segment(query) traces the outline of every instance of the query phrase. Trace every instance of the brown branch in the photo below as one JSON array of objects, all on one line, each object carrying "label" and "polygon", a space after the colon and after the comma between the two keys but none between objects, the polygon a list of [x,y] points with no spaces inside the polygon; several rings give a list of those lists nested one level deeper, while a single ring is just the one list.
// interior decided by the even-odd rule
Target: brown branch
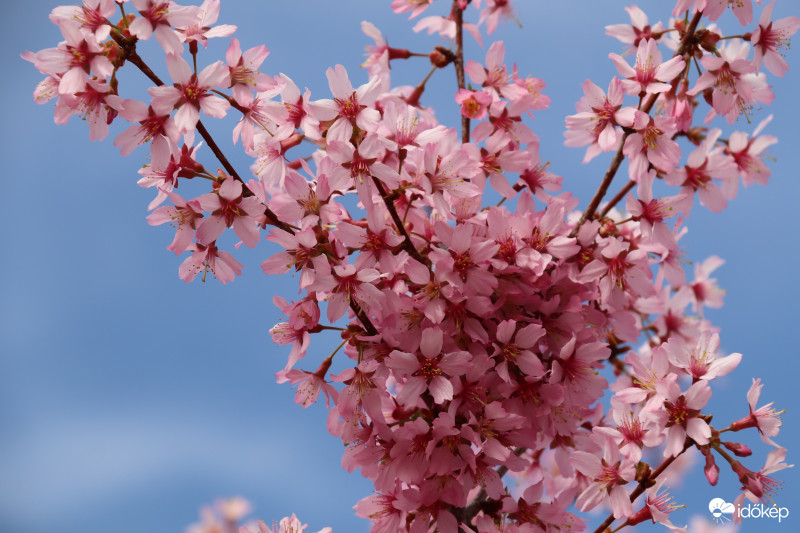
[{"label": "brown branch", "polygon": [[600,215],[601,217],[605,217],[615,205],[621,201],[625,196],[636,184],[635,180],[630,180],[608,203],[601,212]]},{"label": "brown branch", "polygon": [[596,210],[606,193],[618,170],[624,158],[623,149],[626,140],[631,133],[630,131],[626,131],[622,138],[618,149],[602,181],[595,194],[570,235],[574,237],[578,232],[579,229],[585,222],[593,217]]},{"label": "brown branch", "polygon": [[[136,52],[136,46],[135,41],[128,40],[124,36],[117,32],[112,31],[111,36],[125,52],[125,58],[133,64],[154,83],[158,86],[164,86],[165,84],[149,67]],[[212,137],[201,121],[198,121],[196,127],[201,136],[229,175],[238,181],[244,182]],[[268,206],[265,206],[265,214],[270,224],[290,233],[294,234],[293,229],[287,224],[279,220],[277,216]],[[249,196],[253,193],[245,188],[244,192],[245,196]]]},{"label": "brown branch", "polygon": [[[466,89],[464,66],[463,31],[463,12],[459,5],[459,0],[454,0],[452,9],[456,27],[456,35],[455,39],[456,47],[456,55],[454,63],[456,71],[457,82],[459,89]],[[462,114],[462,143],[468,143],[470,140],[470,119]]]},{"label": "brown branch", "polygon": [[[687,437],[683,449],[676,455],[670,457],[665,460],[647,477],[639,482],[638,486],[630,493],[630,501],[633,502],[648,488],[652,485],[656,478],[666,470],[677,458],[694,445],[694,441]],[[609,526],[613,523],[615,519],[612,512],[597,529],[593,533],[604,533]]]},{"label": "brown branch", "polygon": [[[601,183],[587,208],[582,215],[579,221],[571,233],[571,236],[575,236],[578,230],[585,222],[593,217],[597,208],[605,195],[618,170],[621,163],[624,158],[622,151],[626,140],[633,131],[628,129],[624,134],[620,143],[620,146],[611,163]],[[702,16],[702,12],[698,12],[694,16],[682,39],[681,43],[677,51],[675,52],[674,57],[684,55],[688,50],[692,39]],[[659,94],[651,94],[645,104],[641,109],[642,112],[649,114],[657,100]],[[679,78],[673,81],[674,84]],[[683,75],[682,72],[679,77]]]},{"label": "brown branch", "polygon": [[387,193],[381,182],[373,176],[373,180],[383,200],[398,231],[404,238],[403,246],[414,259],[425,265],[430,267],[430,262],[421,255],[414,245],[408,232],[407,231],[403,222],[400,218],[393,201]]},{"label": "brown branch", "polygon": [[351,298],[349,304],[350,302],[350,307],[364,327],[365,331],[372,336],[378,335],[378,331],[372,323],[364,311],[355,300]]},{"label": "brown branch", "polygon": [[[127,39],[120,33],[112,31],[111,36],[124,51],[126,59],[133,64],[154,83],[158,86],[165,86],[164,82],[157,76],[137,53],[135,41]],[[202,123],[198,120],[197,129],[211,150],[228,173],[236,180],[244,182],[216,143],[211,135]],[[351,299],[349,305],[369,335],[377,335],[378,331],[358,303]],[[269,207],[265,205],[265,214],[270,224],[275,226],[293,235],[295,231],[291,226],[279,220],[277,216]],[[245,193],[253,194],[245,188]]]}]

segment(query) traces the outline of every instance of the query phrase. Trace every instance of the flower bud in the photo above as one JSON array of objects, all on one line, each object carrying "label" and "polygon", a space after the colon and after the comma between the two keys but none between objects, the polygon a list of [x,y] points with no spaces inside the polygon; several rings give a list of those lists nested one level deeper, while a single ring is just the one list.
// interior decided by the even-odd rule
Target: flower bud
[{"label": "flower bud", "polygon": [[411,52],[406,49],[399,49],[388,47],[388,56],[389,60],[398,59],[407,59],[411,56]]},{"label": "flower bud", "polygon": [[443,68],[445,67],[455,60],[455,55],[449,50],[441,46],[437,46],[434,51],[429,54],[429,58],[432,65],[438,68]]},{"label": "flower bud", "polygon": [[708,30],[699,30],[696,35],[699,41],[700,47],[707,51],[712,53],[716,52],[716,44],[720,41],[721,37],[718,33]]},{"label": "flower bud", "polygon": [[719,469],[715,462],[713,455],[710,452],[705,455],[706,459],[706,463],[704,469],[705,476],[708,481],[710,485],[715,486],[719,479]]},{"label": "flower bud", "polygon": [[725,447],[731,451],[737,456],[742,457],[746,457],[751,455],[752,453],[751,449],[745,445],[740,443],[726,442],[723,441],[722,443]]}]

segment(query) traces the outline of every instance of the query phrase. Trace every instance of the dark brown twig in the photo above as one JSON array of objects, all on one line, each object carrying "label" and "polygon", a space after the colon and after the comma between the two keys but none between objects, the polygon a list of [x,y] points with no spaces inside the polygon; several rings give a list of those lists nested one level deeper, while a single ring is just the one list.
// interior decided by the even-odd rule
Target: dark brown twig
[{"label": "dark brown twig", "polygon": [[[454,18],[456,25],[456,35],[455,39],[456,47],[456,57],[454,63],[456,71],[457,81],[459,89],[466,89],[464,63],[463,34],[463,12],[459,5],[459,0],[454,0],[452,9]],[[470,140],[470,119],[462,114],[462,143],[468,143]]]},{"label": "dark brown twig", "polygon": [[[599,205],[606,193],[624,157],[623,148],[626,140],[633,131],[629,129],[624,133],[620,145],[600,185],[576,226],[571,233],[572,236],[576,235],[578,230],[585,222],[593,217]],[[686,53],[702,16],[702,12],[697,12],[693,18],[682,39],[681,44],[674,56],[681,56]],[[656,102],[659,94],[651,94],[645,104],[641,109],[642,112],[649,114]]]},{"label": "dark brown twig", "polygon": [[[635,489],[630,493],[630,501],[633,502],[648,488],[649,488],[659,475],[663,473],[677,458],[694,445],[694,441],[687,437],[686,441],[682,450],[676,455],[670,457],[663,461],[651,474],[641,481]],[[612,512],[596,529],[593,533],[604,533],[609,526],[614,522],[614,516]]]},{"label": "dark brown twig", "polygon": [[630,180],[608,203],[603,209],[600,213],[600,217],[605,217],[617,203],[619,203],[625,196],[636,184],[635,180]]},{"label": "dark brown twig", "polygon": [[[117,32],[112,32],[111,36],[124,51],[126,60],[133,64],[154,83],[159,86],[165,86],[164,82],[155,74],[136,52],[136,47],[135,42],[128,40],[124,36]],[[200,120],[195,127],[201,136],[229,175],[238,181],[244,183],[240,176],[216,143],[211,135]],[[279,220],[277,216],[269,207],[265,206],[265,214],[270,224],[290,233],[294,234],[293,229],[287,224]],[[245,188],[245,195],[252,195],[249,190]]]},{"label": "dark brown twig", "polygon": [[373,176],[373,180],[382,198],[399,233],[404,237],[404,241],[403,245],[405,250],[416,260],[425,265],[430,266],[430,262],[423,257],[416,248],[411,240],[411,238],[397,212],[394,203],[387,193],[381,182]]}]

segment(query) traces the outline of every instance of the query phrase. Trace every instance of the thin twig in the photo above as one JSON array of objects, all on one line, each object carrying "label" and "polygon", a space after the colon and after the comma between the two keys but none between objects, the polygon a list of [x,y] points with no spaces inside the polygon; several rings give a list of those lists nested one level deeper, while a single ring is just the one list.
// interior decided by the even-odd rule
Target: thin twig
[{"label": "thin twig", "polygon": [[636,184],[635,180],[630,180],[609,202],[600,213],[600,217],[605,217],[615,205],[621,201],[625,196]]},{"label": "thin twig", "polygon": [[[456,26],[456,35],[455,39],[456,45],[456,57],[454,63],[456,71],[457,81],[459,89],[466,89],[465,81],[464,60],[463,37],[463,12],[458,4],[458,0],[454,0],[452,8]],[[468,143],[470,140],[470,119],[462,114],[462,143]]]},{"label": "thin twig", "polygon": [[[133,64],[154,83],[159,86],[165,86],[164,82],[155,74],[136,52],[135,43],[130,41],[118,32],[112,32],[111,36],[124,51],[126,59]],[[235,179],[242,182],[241,178],[202,123],[198,121],[197,129],[211,150],[228,173]],[[378,331],[361,307],[351,298],[350,306],[368,334],[373,336],[378,334]],[[269,207],[265,206],[265,214],[270,224],[282,229],[293,236],[295,232],[291,226],[279,220],[277,216]],[[245,193],[251,192],[246,189]]]},{"label": "thin twig", "polygon": [[[122,34],[112,31],[111,36],[125,52],[126,59],[136,66],[142,72],[154,83],[159,86],[165,86],[164,82],[155,74],[136,52],[136,47],[135,42],[128,41]],[[244,183],[240,176],[216,143],[211,135],[200,120],[195,127],[215,156],[225,169],[228,174],[238,181]],[[279,220],[277,216],[268,206],[265,206],[265,214],[270,224],[290,233],[294,234],[293,229],[287,224]],[[244,194],[249,197],[253,193],[245,188]]]},{"label": "thin twig", "polygon": [[[634,502],[645,490],[651,486],[653,481],[669,467],[674,461],[694,444],[694,441],[687,437],[686,441],[683,448],[679,453],[668,458],[646,478],[639,482],[638,486],[630,493],[630,501]],[[593,533],[603,533],[614,521],[614,516],[612,512],[597,529]]]},{"label": "thin twig", "polygon": [[[621,163],[624,158],[623,149],[626,140],[633,130],[628,129],[623,136],[619,148],[612,161],[601,183],[587,208],[571,233],[572,237],[576,235],[578,230],[586,221],[591,219],[606,193],[619,168]],[[693,18],[681,42],[681,45],[673,56],[682,56],[688,51],[689,43],[692,39],[703,13],[698,11]],[[650,95],[644,106],[641,109],[642,112],[649,114],[656,102],[659,94],[655,93]]]},{"label": "thin twig", "polygon": [[411,238],[398,214],[393,201],[388,195],[382,183],[378,179],[373,176],[373,180],[383,200],[398,231],[404,238],[404,247],[414,259],[425,265],[430,266],[430,262],[423,257],[416,248],[411,240]]}]

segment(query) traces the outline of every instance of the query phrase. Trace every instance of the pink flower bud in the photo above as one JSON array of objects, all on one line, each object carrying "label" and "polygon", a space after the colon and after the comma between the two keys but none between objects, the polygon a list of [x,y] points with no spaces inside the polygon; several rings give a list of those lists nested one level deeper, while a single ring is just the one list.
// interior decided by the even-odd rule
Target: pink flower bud
[{"label": "pink flower bud", "polygon": [[745,445],[740,443],[726,442],[722,442],[723,445],[737,456],[742,457],[746,457],[751,455],[752,453],[751,449]]},{"label": "pink flower bud", "polygon": [[706,459],[706,463],[704,468],[704,472],[707,479],[710,485],[715,486],[719,479],[719,468],[716,464],[713,456],[710,452],[705,454]]},{"label": "pink flower bud", "polygon": [[396,59],[407,59],[411,56],[411,52],[406,49],[398,49],[390,47],[388,48],[389,56],[389,60]]},{"label": "pink flower bud", "polygon": [[440,46],[436,46],[434,50],[429,54],[429,58],[432,65],[438,68],[443,68],[453,62],[456,58],[455,54],[447,48]]}]

